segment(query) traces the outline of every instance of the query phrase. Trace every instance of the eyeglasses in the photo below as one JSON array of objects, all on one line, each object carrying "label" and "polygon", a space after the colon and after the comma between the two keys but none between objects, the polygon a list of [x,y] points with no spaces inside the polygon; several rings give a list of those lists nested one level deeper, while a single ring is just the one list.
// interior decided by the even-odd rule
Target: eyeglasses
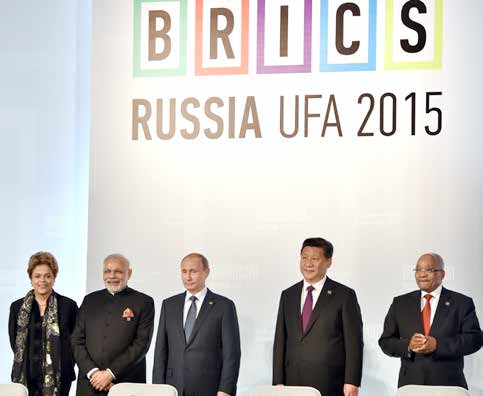
[{"label": "eyeglasses", "polygon": [[419,269],[417,268],[412,270],[416,273],[423,273],[421,274],[429,273],[433,274],[437,272],[443,272],[443,270],[441,269]]}]

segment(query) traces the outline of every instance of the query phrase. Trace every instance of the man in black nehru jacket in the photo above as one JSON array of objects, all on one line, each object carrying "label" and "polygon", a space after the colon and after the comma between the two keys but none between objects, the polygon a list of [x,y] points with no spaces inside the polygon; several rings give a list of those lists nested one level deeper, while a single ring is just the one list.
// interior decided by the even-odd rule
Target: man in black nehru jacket
[{"label": "man in black nehru jacket", "polygon": [[154,302],[152,298],[127,286],[132,273],[129,262],[125,257],[119,254],[111,254],[104,260],[103,269],[103,277],[106,288],[92,293],[86,296],[80,308],[76,326],[72,336],[72,347],[74,356],[79,368],[77,391],[77,396],[105,395],[114,383],[125,382],[146,383],[146,361],[145,356],[149,348],[153,332],[154,318]]}]

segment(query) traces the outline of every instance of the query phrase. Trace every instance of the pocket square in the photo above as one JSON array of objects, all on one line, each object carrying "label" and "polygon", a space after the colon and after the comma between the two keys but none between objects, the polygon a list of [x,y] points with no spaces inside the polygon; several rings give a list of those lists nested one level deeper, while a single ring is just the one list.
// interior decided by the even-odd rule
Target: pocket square
[{"label": "pocket square", "polygon": [[133,319],[134,317],[134,312],[129,308],[127,308],[123,311],[122,318],[124,318],[128,321],[130,321],[132,317]]}]

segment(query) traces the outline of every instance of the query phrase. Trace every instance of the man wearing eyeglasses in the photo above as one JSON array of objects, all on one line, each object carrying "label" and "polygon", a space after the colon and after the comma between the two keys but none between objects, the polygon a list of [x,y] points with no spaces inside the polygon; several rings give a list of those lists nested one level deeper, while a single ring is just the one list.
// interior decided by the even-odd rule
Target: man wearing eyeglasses
[{"label": "man wearing eyeglasses", "polygon": [[443,258],[439,255],[432,252],[420,256],[415,269],[415,277],[419,290],[394,298],[384,322],[384,329],[378,343],[385,354],[401,358],[398,387],[410,384],[425,385],[458,386],[468,389],[463,370],[464,363],[463,357],[481,349],[481,331],[472,299],[459,293],[443,288],[442,283],[445,275]]}]

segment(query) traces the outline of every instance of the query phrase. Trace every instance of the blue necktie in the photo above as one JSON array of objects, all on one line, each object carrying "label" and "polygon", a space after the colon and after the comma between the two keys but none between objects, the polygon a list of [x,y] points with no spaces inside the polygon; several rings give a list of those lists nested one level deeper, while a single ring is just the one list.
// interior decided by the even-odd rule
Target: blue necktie
[{"label": "blue necktie", "polygon": [[187,344],[190,338],[194,325],[196,319],[197,309],[196,303],[197,297],[191,295],[190,300],[192,301],[186,318],[185,327],[185,337]]}]

